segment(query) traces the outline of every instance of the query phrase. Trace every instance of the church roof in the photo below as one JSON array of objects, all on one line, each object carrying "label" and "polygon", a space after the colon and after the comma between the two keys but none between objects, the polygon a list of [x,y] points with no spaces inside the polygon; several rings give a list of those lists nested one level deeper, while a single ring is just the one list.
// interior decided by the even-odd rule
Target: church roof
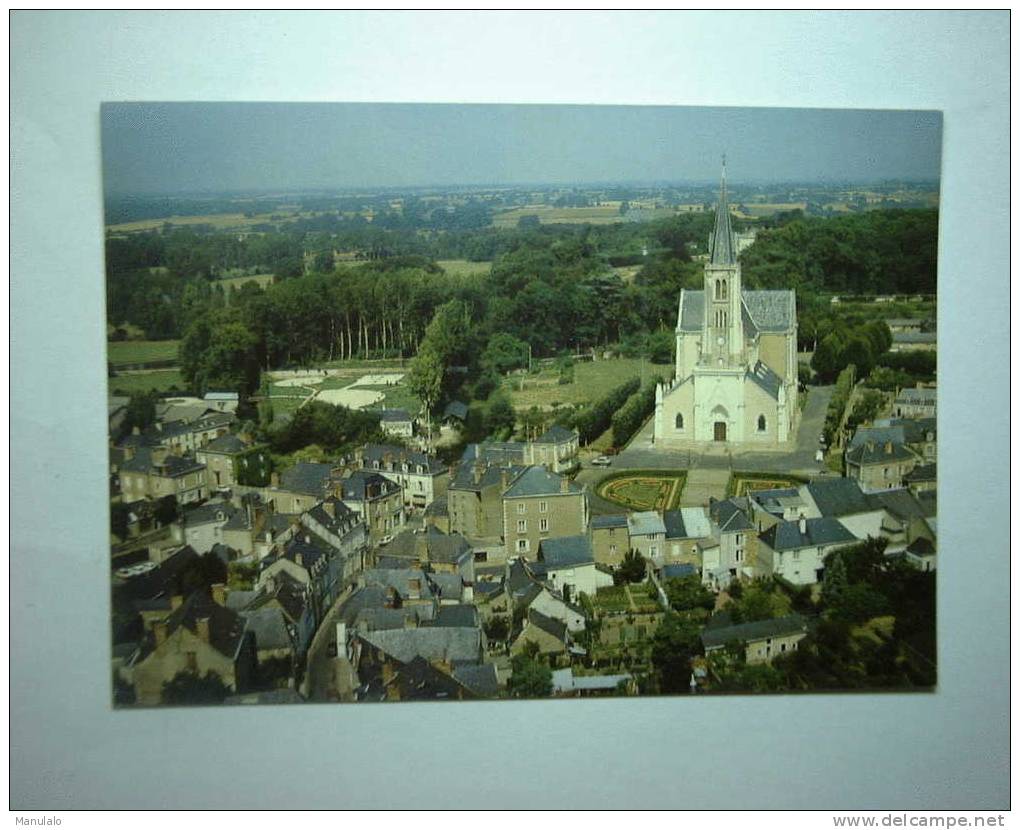
[{"label": "church roof", "polygon": [[[795,293],[790,290],[764,290],[762,291],[742,291],[742,315],[745,337],[751,337],[760,332],[783,332],[794,328],[796,318]],[[683,290],[681,296],[678,319],[678,329],[683,332],[701,332],[704,322],[705,305],[704,291]]]},{"label": "church roof", "polygon": [[710,262],[714,265],[734,265],[737,259],[736,248],[730,218],[727,195],[725,169],[725,157],[723,163],[720,196],[716,212],[714,231],[711,239]]},{"label": "church roof", "polygon": [[779,391],[782,385],[782,381],[780,377],[765,364],[759,360],[754,368],[748,370],[747,376],[752,380],[772,398],[778,399]]}]

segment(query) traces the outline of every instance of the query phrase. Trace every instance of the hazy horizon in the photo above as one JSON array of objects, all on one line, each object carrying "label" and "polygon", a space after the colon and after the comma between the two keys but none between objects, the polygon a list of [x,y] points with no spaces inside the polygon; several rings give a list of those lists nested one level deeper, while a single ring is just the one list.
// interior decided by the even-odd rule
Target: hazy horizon
[{"label": "hazy horizon", "polygon": [[729,181],[735,186],[872,184],[940,181],[941,115],[938,111],[633,106],[271,103],[105,103],[100,116],[105,197],[234,194],[365,189],[428,189],[596,186],[706,186],[718,181],[721,155],[726,154]]}]

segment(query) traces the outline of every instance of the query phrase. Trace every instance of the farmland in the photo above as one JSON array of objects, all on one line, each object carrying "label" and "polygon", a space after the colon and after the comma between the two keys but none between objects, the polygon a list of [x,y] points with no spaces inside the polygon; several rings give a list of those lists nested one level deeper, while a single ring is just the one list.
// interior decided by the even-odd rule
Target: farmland
[{"label": "farmland", "polygon": [[622,221],[619,202],[607,202],[597,207],[557,207],[546,205],[539,205],[520,207],[493,215],[492,226],[499,228],[515,228],[521,218],[527,216],[537,216],[541,224],[611,224]]},{"label": "farmland", "polygon": [[129,395],[154,391],[158,392],[185,389],[185,384],[180,372],[176,369],[134,372],[118,375],[109,379],[108,384],[110,393]]}]

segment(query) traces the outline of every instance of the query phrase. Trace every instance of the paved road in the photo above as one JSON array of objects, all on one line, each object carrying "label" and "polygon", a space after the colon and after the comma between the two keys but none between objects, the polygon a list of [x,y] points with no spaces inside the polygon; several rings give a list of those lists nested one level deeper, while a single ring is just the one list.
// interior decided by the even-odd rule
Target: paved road
[{"label": "paved road", "polygon": [[750,472],[790,473],[805,476],[817,476],[825,471],[824,465],[815,461],[815,454],[819,447],[818,438],[822,431],[828,405],[834,391],[834,386],[809,387],[807,401],[803,410],[794,449],[788,451],[770,452],[713,450],[706,452],[667,449],[651,445],[652,423],[648,422],[625,450],[615,457],[610,469],[592,468],[587,462],[577,477],[578,481],[589,485],[593,515],[621,512],[621,508],[596,496],[593,486],[609,472],[631,469],[733,469]]}]

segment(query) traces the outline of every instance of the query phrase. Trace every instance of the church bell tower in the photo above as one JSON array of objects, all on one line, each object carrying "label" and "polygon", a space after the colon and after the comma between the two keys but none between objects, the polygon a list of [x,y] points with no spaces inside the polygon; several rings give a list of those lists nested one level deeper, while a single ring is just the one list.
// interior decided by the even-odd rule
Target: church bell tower
[{"label": "church bell tower", "polygon": [[709,258],[705,266],[704,285],[704,317],[702,338],[701,361],[703,365],[721,368],[735,368],[743,364],[744,341],[741,311],[741,280],[735,240],[731,225],[727,192],[725,156],[723,156],[720,195],[716,211],[714,230],[711,236]]}]

